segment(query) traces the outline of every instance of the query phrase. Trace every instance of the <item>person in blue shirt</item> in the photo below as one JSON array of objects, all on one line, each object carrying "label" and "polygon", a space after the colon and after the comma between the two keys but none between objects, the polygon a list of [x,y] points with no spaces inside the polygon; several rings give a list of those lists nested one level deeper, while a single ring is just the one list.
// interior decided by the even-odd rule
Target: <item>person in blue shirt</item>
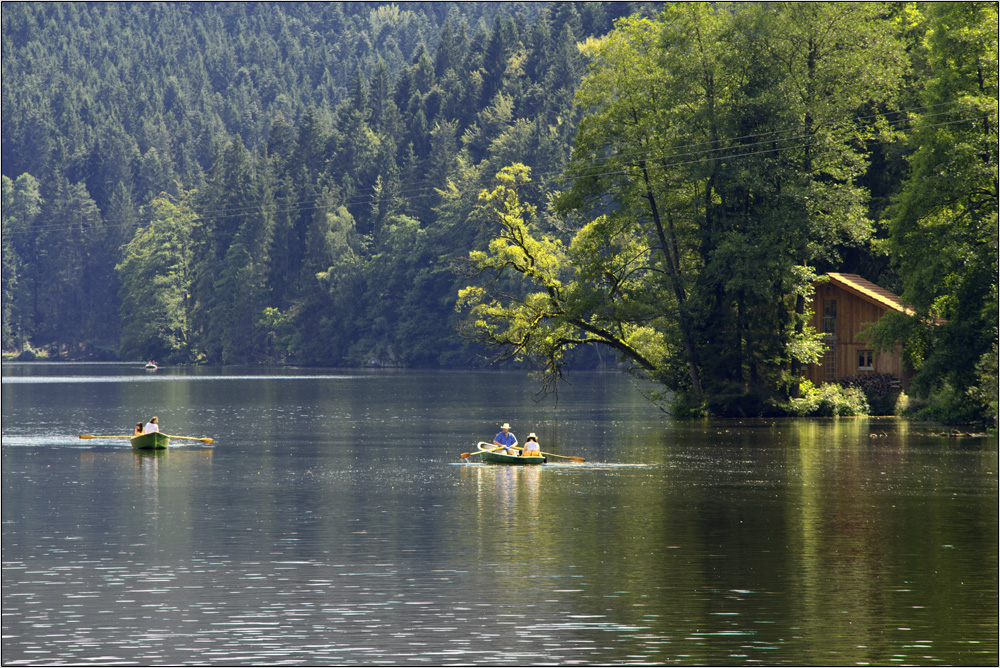
[{"label": "person in blue shirt", "polygon": [[516,436],[510,432],[510,424],[504,423],[501,428],[503,430],[495,436],[493,443],[499,448],[495,448],[494,451],[503,454],[516,455],[519,453],[513,449],[518,443]]}]

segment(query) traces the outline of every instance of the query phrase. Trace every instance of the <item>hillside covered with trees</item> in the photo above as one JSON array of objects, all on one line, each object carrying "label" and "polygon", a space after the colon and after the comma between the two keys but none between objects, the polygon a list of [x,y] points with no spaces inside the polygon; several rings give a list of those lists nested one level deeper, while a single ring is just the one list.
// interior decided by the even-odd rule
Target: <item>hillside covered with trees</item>
[{"label": "hillside covered with trees", "polygon": [[6,4],[3,11],[3,350],[14,354],[76,359],[153,359],[165,363],[462,366],[507,359],[528,363],[554,383],[565,366],[616,362],[654,379],[694,410],[738,413],[797,392],[797,370],[818,356],[819,339],[804,326],[807,291],[816,275],[851,270],[899,293],[916,308],[917,317],[888,319],[871,335],[885,347],[902,340],[919,395],[930,405],[972,405],[974,415],[996,414],[997,291],[997,9],[991,3],[667,3],[27,3]]}]

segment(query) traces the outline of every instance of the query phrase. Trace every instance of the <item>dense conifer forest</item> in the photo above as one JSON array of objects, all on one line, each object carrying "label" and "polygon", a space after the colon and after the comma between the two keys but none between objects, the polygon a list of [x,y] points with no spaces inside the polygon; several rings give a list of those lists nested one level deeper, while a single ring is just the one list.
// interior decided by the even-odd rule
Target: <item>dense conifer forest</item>
[{"label": "dense conifer forest", "polygon": [[804,326],[807,289],[823,271],[854,271],[904,296],[918,316],[885,320],[871,337],[886,348],[899,340],[916,375],[914,390],[928,408],[974,418],[996,414],[997,292],[997,11],[994,3],[206,3],[77,3],[5,2],[2,15],[3,351],[24,359],[149,359],[169,363],[454,367],[510,359],[537,369],[551,387],[566,366],[619,365],[654,379],[694,412],[751,413],[798,393],[797,370],[818,355],[818,337]]}]

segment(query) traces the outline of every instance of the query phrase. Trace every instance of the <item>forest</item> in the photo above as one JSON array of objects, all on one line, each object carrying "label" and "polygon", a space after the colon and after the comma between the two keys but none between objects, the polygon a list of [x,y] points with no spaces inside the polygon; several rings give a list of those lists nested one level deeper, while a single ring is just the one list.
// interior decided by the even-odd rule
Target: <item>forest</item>
[{"label": "forest", "polygon": [[994,420],[997,413],[997,8],[995,3],[80,3],[6,2],[2,12],[3,352],[15,359],[150,360],[170,364],[291,364],[321,366],[460,367],[510,362],[538,372],[544,392],[556,389],[566,368],[616,367],[654,381],[650,397],[671,396],[676,414],[765,414],[800,394],[799,370],[821,354],[819,336],[804,325],[812,281],[827,271],[855,272],[904,297],[916,315],[884,318],[869,334],[885,350],[901,342],[913,378],[913,405],[935,419]]}]

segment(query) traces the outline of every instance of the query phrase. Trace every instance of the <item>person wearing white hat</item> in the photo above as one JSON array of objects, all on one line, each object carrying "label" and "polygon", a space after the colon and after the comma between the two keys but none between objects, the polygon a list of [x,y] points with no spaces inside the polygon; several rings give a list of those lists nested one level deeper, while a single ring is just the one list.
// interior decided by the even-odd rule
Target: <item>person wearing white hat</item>
[{"label": "person wearing white hat", "polygon": [[533,432],[529,434],[526,440],[522,454],[524,456],[541,456],[540,448],[536,434]]},{"label": "person wearing white hat", "polygon": [[515,448],[518,442],[515,435],[510,432],[510,424],[504,423],[501,428],[501,432],[497,434],[493,442],[495,446],[500,446],[493,451],[511,455],[519,454],[512,449]]}]

